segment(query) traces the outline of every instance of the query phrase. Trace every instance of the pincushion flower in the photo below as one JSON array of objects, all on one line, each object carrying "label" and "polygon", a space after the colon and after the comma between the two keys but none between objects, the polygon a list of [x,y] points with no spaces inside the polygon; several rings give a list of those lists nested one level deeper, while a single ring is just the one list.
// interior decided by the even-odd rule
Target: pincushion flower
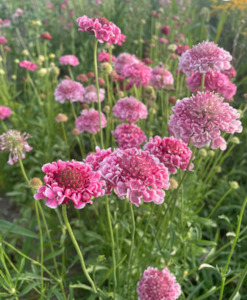
[{"label": "pincushion flower", "polygon": [[230,61],[233,59],[229,52],[224,50],[224,49],[219,47],[212,42],[204,42],[196,45],[192,48],[183,53],[179,60],[179,64],[178,68],[184,72],[188,76],[194,71],[198,71],[201,73],[205,73],[212,69],[219,71],[227,70],[231,68]]},{"label": "pincushion flower", "polygon": [[112,55],[112,56],[107,52],[100,52],[98,56],[98,60],[102,62],[110,62],[112,59],[112,62],[114,62],[118,59],[116,57]]},{"label": "pincushion flower", "polygon": [[3,120],[8,117],[10,117],[12,113],[10,108],[5,106],[0,106],[0,119]]},{"label": "pincushion flower", "polygon": [[175,51],[176,54],[180,56],[185,52],[191,48],[187,45],[177,45],[177,47]]},{"label": "pincushion flower", "polygon": [[152,68],[149,84],[155,88],[165,88],[166,85],[173,85],[174,81],[173,76],[169,71],[162,66],[158,66],[153,69]]},{"label": "pincushion flower", "polygon": [[146,119],[148,114],[146,105],[141,102],[137,99],[133,97],[125,97],[127,98],[122,98],[117,101],[113,108],[113,116],[119,118],[121,122],[122,121],[126,120],[130,122],[132,125],[132,123],[136,123],[139,119]]},{"label": "pincushion flower", "polygon": [[136,148],[140,148],[141,147],[139,146],[147,140],[145,133],[137,126],[132,124],[127,124],[123,123],[125,124],[118,125],[114,131],[112,131],[113,136],[114,134],[115,142],[119,144],[118,145],[120,149]]},{"label": "pincushion flower", "polygon": [[21,61],[19,64],[20,67],[27,69],[31,71],[35,71],[38,67],[39,66],[30,61],[24,60],[25,61]]},{"label": "pincushion flower", "polygon": [[[86,109],[82,111],[80,116],[76,119],[75,124],[76,125],[75,127],[82,133],[86,131],[92,133],[92,134],[96,134],[99,130],[100,132],[99,119],[99,112],[92,108],[88,110]],[[107,123],[107,121],[104,114],[102,112],[101,114],[101,127],[104,128],[106,127]]]},{"label": "pincushion flower", "polygon": [[[148,151],[156,157],[167,167],[169,172],[175,174],[177,173],[177,168],[182,170],[186,170],[188,166],[189,162],[191,158],[192,152],[188,146],[180,140],[173,137],[166,137],[162,138],[158,136],[153,137],[155,138],[151,137],[148,143],[144,145],[144,150]],[[189,170],[193,170],[193,165],[194,164],[190,163]]]},{"label": "pincushion flower", "polygon": [[[94,85],[90,85],[85,88],[85,92],[84,94],[83,101],[81,101],[89,104],[94,102],[98,102],[97,95],[97,90],[95,86]],[[101,102],[104,100],[105,92],[106,91],[102,88],[100,88],[99,91],[99,98]]]},{"label": "pincushion flower", "polygon": [[156,268],[148,267],[144,272],[142,279],[138,282],[138,286],[137,291],[139,296],[138,300],[176,300],[181,294],[181,289],[180,285],[176,281],[176,277],[170,273],[169,268],[164,268],[163,270],[159,270]]},{"label": "pincushion flower", "polygon": [[149,82],[151,75],[151,68],[140,62],[141,63],[134,63],[129,65],[125,65],[123,68],[121,75],[126,78],[127,77],[129,78],[130,82],[131,85],[135,84],[138,88],[141,84],[142,86],[146,86],[150,83]]},{"label": "pincushion flower", "polygon": [[9,152],[9,157],[8,164],[12,165],[17,162],[18,162],[19,159],[24,159],[25,157],[25,153],[23,152],[28,152],[32,150],[32,147],[25,141],[31,136],[27,133],[25,133],[21,134],[19,131],[15,130],[9,130],[5,133],[3,133],[0,137],[0,150],[3,152]]},{"label": "pincushion flower", "polygon": [[238,133],[242,131],[241,121],[237,120],[240,116],[237,110],[233,108],[227,103],[225,103],[223,98],[212,92],[208,92],[199,93],[189,98],[185,98],[181,100],[177,100],[176,105],[172,107],[173,112],[169,121],[169,129],[171,134],[178,139],[180,138],[187,143],[191,140],[195,147],[201,148],[211,143],[211,148],[214,149],[220,148],[222,150],[226,150],[226,140],[220,135],[221,131],[233,134],[236,132]]},{"label": "pincushion flower", "polygon": [[162,35],[163,34],[167,36],[171,35],[170,34],[170,27],[168,25],[166,25],[162,27],[161,28]]},{"label": "pincushion flower", "polygon": [[42,171],[46,174],[44,178],[45,185],[40,187],[34,196],[35,200],[46,199],[46,205],[51,208],[55,208],[59,205],[72,203],[76,209],[80,209],[84,208],[86,204],[92,204],[91,197],[98,197],[104,195],[104,190],[101,188],[104,187],[104,182],[100,178],[100,173],[92,171],[90,167],[84,163],[72,160],[71,162],[59,160],[56,162],[46,164],[42,167]]},{"label": "pincushion flower", "polygon": [[[237,87],[233,84],[227,76],[215,70],[209,70],[205,75],[204,90],[207,91],[213,91],[222,95],[227,101],[231,101],[233,96],[235,95]],[[202,74],[199,72],[195,72],[192,76],[187,78],[186,80],[188,88],[194,93],[195,93],[201,89]]]},{"label": "pincushion flower", "polygon": [[120,74],[122,74],[122,69],[123,71],[124,66],[129,65],[135,63],[139,63],[140,61],[136,56],[128,53],[121,53],[117,58],[115,64],[114,62],[114,67],[116,71]]},{"label": "pincushion flower", "polygon": [[102,42],[106,42],[110,44],[115,44],[122,45],[122,44],[125,40],[126,36],[122,34],[120,28],[119,28],[113,23],[109,21],[104,17],[89,18],[85,15],[79,18],[78,17],[77,22],[79,26],[79,31],[86,31],[90,33],[95,35],[99,42],[104,43]]},{"label": "pincushion flower", "polygon": [[3,45],[7,43],[8,42],[6,38],[2,36],[0,36],[0,45]]},{"label": "pincushion flower", "polygon": [[104,158],[100,165],[99,171],[101,172],[102,178],[106,181],[107,191],[108,195],[113,190],[120,199],[128,198],[132,204],[139,206],[142,200],[145,202],[150,202],[152,201],[157,204],[163,203],[165,195],[164,189],[168,189],[170,185],[169,180],[169,176],[167,168],[156,158],[148,152],[140,149],[132,148],[128,149],[115,149],[112,154]]},{"label": "pincushion flower", "polygon": [[105,149],[100,149],[97,145],[96,150],[96,152],[90,154],[86,157],[85,162],[86,163],[91,167],[93,171],[98,171],[100,166],[100,164],[104,159],[104,158],[108,156],[112,153],[111,148]]},{"label": "pincushion flower", "polygon": [[77,75],[76,79],[81,82],[88,82],[88,76],[87,78],[86,74],[81,74]]},{"label": "pincushion flower", "polygon": [[78,101],[83,102],[83,95],[85,92],[85,90],[81,83],[68,79],[64,80],[57,86],[57,87],[54,93],[55,100],[61,102],[59,103],[64,103],[66,99],[67,100],[70,100],[71,103],[74,102]]},{"label": "pincushion flower", "polygon": [[234,67],[232,65],[230,69],[221,71],[221,73],[222,73],[230,78],[235,78],[237,75],[237,73]]},{"label": "pincushion flower", "polygon": [[64,55],[66,56],[61,56],[59,59],[61,65],[66,65],[75,66],[79,65],[79,61],[77,57],[73,55]]}]

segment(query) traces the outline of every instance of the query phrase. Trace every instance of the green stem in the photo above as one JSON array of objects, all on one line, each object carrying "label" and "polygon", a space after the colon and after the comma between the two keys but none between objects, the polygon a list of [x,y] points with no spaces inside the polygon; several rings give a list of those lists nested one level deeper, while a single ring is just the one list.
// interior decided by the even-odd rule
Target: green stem
[{"label": "green stem", "polygon": [[130,273],[130,272],[132,260],[133,252],[134,248],[135,236],[136,225],[135,227],[135,219],[132,205],[134,204],[129,204],[130,208],[131,219],[132,223],[132,231],[131,242],[131,246],[130,251],[128,264],[127,279],[127,293],[129,290]]},{"label": "green stem", "polygon": [[231,296],[229,300],[233,300],[235,297],[237,293],[240,289],[243,282],[247,274],[247,263],[246,265],[239,280],[236,288]]},{"label": "green stem", "polygon": [[77,119],[77,117],[74,106],[72,102],[70,102],[72,110],[73,115],[75,120]]},{"label": "green stem", "polygon": [[205,73],[202,74],[201,85],[201,92],[203,92],[205,83]]},{"label": "green stem", "polygon": [[1,123],[4,130],[6,133],[8,130],[8,129],[3,120],[1,118]]},{"label": "green stem", "polygon": [[64,123],[63,122],[61,123],[62,129],[62,130],[64,138],[66,149],[68,158],[70,161],[70,155],[68,141],[67,136],[65,130]]},{"label": "green stem", "polygon": [[225,198],[232,190],[232,188],[230,188],[221,198],[218,202],[217,204],[211,212],[208,217],[208,219],[211,218],[211,217],[215,212]]}]

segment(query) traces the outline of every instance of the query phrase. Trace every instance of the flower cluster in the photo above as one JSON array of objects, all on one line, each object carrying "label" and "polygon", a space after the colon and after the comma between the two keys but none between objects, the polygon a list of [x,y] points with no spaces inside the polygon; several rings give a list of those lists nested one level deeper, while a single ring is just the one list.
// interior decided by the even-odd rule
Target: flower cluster
[{"label": "flower cluster", "polygon": [[138,63],[128,64],[123,67],[121,75],[126,78],[127,77],[129,78],[131,86],[135,84],[138,88],[141,84],[142,86],[146,86],[150,83],[149,82],[151,75],[151,68],[140,62]]},{"label": "flower cluster", "polygon": [[59,59],[61,65],[66,65],[75,66],[79,65],[79,61],[77,57],[73,55],[64,55],[66,56],[61,56]]},{"label": "flower cluster", "polygon": [[10,117],[12,113],[10,108],[5,106],[0,106],[0,119],[3,120],[8,117]]},{"label": "flower cluster", "polygon": [[61,102],[59,103],[64,103],[66,99],[67,100],[70,100],[71,104],[73,102],[79,101],[82,102],[83,100],[83,95],[85,92],[85,90],[83,86],[78,82],[68,79],[64,80],[57,86],[57,87],[54,93],[55,100]]},{"label": "flower cluster", "polygon": [[[90,85],[85,88],[85,94],[84,92],[83,102],[87,103],[89,104],[94,102],[98,102],[97,94],[97,90],[95,86],[94,85]],[[99,98],[101,102],[104,100],[105,92],[106,91],[102,88],[100,88],[99,91]]]},{"label": "flower cluster", "polygon": [[174,82],[172,74],[166,69],[165,68],[161,66],[158,66],[153,69],[152,68],[149,84],[155,88],[163,88],[167,85],[173,85]]},{"label": "flower cluster", "polygon": [[[90,133],[95,134],[100,130],[99,119],[99,112],[92,108],[88,110],[86,109],[82,111],[80,116],[76,119],[75,124],[77,129],[82,133],[86,131]],[[107,123],[107,121],[104,114],[102,112],[101,114],[101,127],[104,128],[106,127]]]}]

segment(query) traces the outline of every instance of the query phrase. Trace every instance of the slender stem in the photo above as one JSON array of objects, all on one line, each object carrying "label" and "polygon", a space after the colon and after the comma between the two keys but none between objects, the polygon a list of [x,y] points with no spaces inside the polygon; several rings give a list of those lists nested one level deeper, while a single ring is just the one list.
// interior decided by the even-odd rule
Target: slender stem
[{"label": "slender stem", "polygon": [[4,130],[6,133],[8,130],[8,129],[3,120],[1,118],[1,123]]},{"label": "slender stem", "polygon": [[217,204],[211,212],[208,217],[208,219],[213,215],[222,202],[225,198],[232,190],[232,188],[230,188],[221,198],[218,202]]},{"label": "slender stem", "polygon": [[201,92],[203,92],[205,83],[205,73],[202,74],[201,85]]},{"label": "slender stem", "polygon": [[64,123],[63,122],[61,123],[62,129],[62,130],[64,138],[66,149],[67,154],[69,161],[70,159],[70,155],[68,141],[67,136],[65,130]]},{"label": "slender stem", "polygon": [[247,274],[247,263],[246,265],[239,280],[236,288],[231,296],[229,300],[233,300],[235,297],[237,293],[241,287],[242,284]]},{"label": "slender stem", "polygon": [[79,257],[82,269],[87,279],[91,285],[94,292],[95,293],[97,293],[97,290],[95,284],[89,274],[86,268],[83,256],[80,249],[78,244],[74,235],[67,216],[66,204],[65,203],[62,207],[62,213],[64,220],[65,224],[70,235],[72,241]]},{"label": "slender stem", "polygon": [[72,102],[70,102],[71,104],[72,111],[75,121],[77,118],[77,117],[74,106]]},{"label": "slender stem", "polygon": [[130,251],[128,264],[127,279],[127,293],[129,290],[129,286],[130,272],[132,260],[134,247],[135,237],[135,232],[136,228],[135,223],[135,219],[132,204],[129,204],[131,217],[132,225],[132,231],[131,242],[131,246]]}]

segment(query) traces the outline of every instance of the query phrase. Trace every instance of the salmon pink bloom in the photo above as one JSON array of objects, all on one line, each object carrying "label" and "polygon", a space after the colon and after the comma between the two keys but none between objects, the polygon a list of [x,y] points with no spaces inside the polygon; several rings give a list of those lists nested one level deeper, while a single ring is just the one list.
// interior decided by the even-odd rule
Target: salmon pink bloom
[{"label": "salmon pink bloom", "polygon": [[139,63],[140,61],[136,56],[128,53],[121,53],[117,58],[115,64],[114,62],[114,67],[116,71],[120,74],[122,74],[123,68],[127,65],[129,65],[135,63]]},{"label": "salmon pink bloom", "polygon": [[147,151],[143,151],[140,149],[132,148],[130,149],[115,149],[112,154],[104,158],[100,165],[99,171],[102,173],[102,179],[106,180],[107,191],[108,195],[113,190],[120,199],[128,198],[132,204],[139,206],[142,200],[145,202],[153,202],[157,204],[163,203],[165,195],[164,189],[168,189],[170,185],[169,180],[169,176],[167,168],[162,164],[160,163],[158,159],[151,155]]},{"label": "salmon pink bloom", "polygon": [[110,57],[111,57],[113,63],[114,62],[117,60],[115,56],[111,56],[110,55],[108,52],[100,52],[98,56],[98,60],[102,62],[110,62]]},{"label": "salmon pink bloom", "polygon": [[163,270],[159,270],[156,268],[148,267],[144,272],[142,279],[138,283],[138,287],[137,291],[139,296],[138,300],[174,300],[178,299],[181,294],[181,289],[180,285],[176,281],[176,277],[170,273],[169,268],[164,268]]},{"label": "salmon pink bloom", "polygon": [[73,55],[64,55],[66,56],[61,56],[59,59],[59,60],[61,64],[62,65],[66,65],[75,66],[79,65],[79,61],[77,57]]},{"label": "salmon pink bloom", "polygon": [[140,145],[146,141],[147,139],[145,134],[138,126],[131,124],[127,124],[123,123],[125,124],[118,125],[114,131],[112,131],[112,135],[113,134],[115,138],[115,142],[118,143],[119,148],[122,149],[135,148],[140,148]]},{"label": "salmon pink bloom", "polygon": [[113,108],[113,116],[119,118],[121,122],[122,121],[126,120],[130,122],[131,124],[135,123],[140,119],[146,119],[148,115],[147,109],[146,105],[141,102],[137,99],[133,97],[127,97],[125,98],[121,98],[121,99],[117,101]]},{"label": "salmon pink bloom", "polygon": [[92,171],[89,165],[72,160],[71,162],[59,160],[56,162],[46,164],[42,167],[42,171],[46,174],[44,178],[45,185],[40,187],[34,196],[35,200],[46,199],[46,205],[51,208],[55,208],[59,205],[72,203],[76,209],[80,209],[84,208],[86,204],[92,204],[91,197],[99,197],[105,194],[102,188],[104,186],[104,182],[100,178],[100,173]]},{"label": "salmon pink bloom", "polygon": [[177,100],[176,105],[172,107],[173,113],[169,121],[169,129],[171,134],[178,139],[181,138],[186,144],[190,141],[195,145],[193,146],[200,148],[210,144],[212,149],[220,148],[222,150],[226,150],[226,140],[220,135],[221,131],[233,134],[235,132],[240,133],[242,130],[241,122],[239,121],[240,115],[237,110],[233,108],[227,103],[225,103],[223,98],[212,92],[208,92],[199,93],[189,98],[185,98],[181,100]]},{"label": "salmon pink bloom", "polygon": [[[100,132],[99,119],[99,112],[92,108],[88,110],[86,109],[82,111],[80,116],[76,119],[75,123],[75,127],[82,133],[86,131],[92,133],[92,134],[96,134],[99,130]],[[101,127],[104,128],[106,127],[107,123],[107,121],[104,114],[102,112],[101,114]]]},{"label": "salmon pink bloom", "polygon": [[52,37],[49,32],[45,32],[41,34],[40,37],[47,40],[51,40],[52,38]]},{"label": "salmon pink bloom", "polygon": [[155,88],[165,88],[167,84],[168,85],[173,85],[174,81],[172,74],[166,69],[162,66],[158,66],[153,69],[152,68],[149,84]]},{"label": "salmon pink bloom", "polygon": [[81,82],[88,82],[88,78],[86,74],[80,74],[78,75],[77,75],[76,79]]},{"label": "salmon pink bloom", "polygon": [[100,164],[104,159],[104,158],[108,156],[112,153],[111,148],[106,149],[102,149],[102,151],[97,145],[96,150],[96,152],[90,154],[86,157],[85,162],[86,163],[91,167],[93,171],[98,171],[100,166]]},{"label": "salmon pink bloom", "polygon": [[64,80],[57,86],[57,87],[54,93],[55,100],[61,102],[59,103],[64,103],[66,99],[67,100],[70,100],[71,103],[74,102],[78,101],[83,102],[83,95],[85,92],[85,90],[81,83],[68,79]]},{"label": "salmon pink bloom", "polygon": [[[82,103],[83,102],[90,104],[94,102],[98,102],[97,93],[97,89],[94,85],[90,85],[85,88],[85,91]],[[106,91],[102,88],[100,88],[99,91],[99,98],[101,102],[104,100],[105,92]]]},{"label": "salmon pink bloom", "polygon": [[193,71],[198,71],[201,73],[205,73],[212,69],[219,71],[227,70],[231,68],[230,61],[233,59],[229,52],[224,50],[224,49],[219,47],[212,42],[204,42],[196,45],[192,48],[183,53],[179,60],[179,64],[178,69],[184,72],[189,77]]},{"label": "salmon pink bloom", "polygon": [[125,65],[122,71],[121,75],[126,78],[127,77],[129,78],[130,82],[131,85],[135,84],[138,88],[141,84],[142,86],[146,86],[150,83],[149,82],[151,75],[151,68],[140,62],[141,63],[136,63],[128,65]]},{"label": "salmon pink bloom", "polygon": [[7,43],[8,42],[6,38],[2,36],[0,36],[0,45],[3,45]]},{"label": "salmon pink bloom", "polygon": [[31,71],[35,71],[38,67],[39,66],[30,61],[24,60],[26,61],[21,61],[19,64],[20,67],[27,69]]},{"label": "salmon pink bloom", "polygon": [[5,106],[0,106],[0,119],[3,120],[8,117],[10,117],[12,113],[10,108]]},{"label": "salmon pink bloom", "polygon": [[[153,137],[155,138],[151,137],[148,143],[144,145],[144,150],[148,151],[156,157],[167,167],[169,172],[175,174],[177,173],[176,167],[182,170],[186,170],[188,166],[189,162],[191,158],[192,152],[188,146],[180,140],[173,137],[166,137],[162,138],[158,136]],[[193,165],[194,164],[190,163],[189,170],[193,170]]]}]

